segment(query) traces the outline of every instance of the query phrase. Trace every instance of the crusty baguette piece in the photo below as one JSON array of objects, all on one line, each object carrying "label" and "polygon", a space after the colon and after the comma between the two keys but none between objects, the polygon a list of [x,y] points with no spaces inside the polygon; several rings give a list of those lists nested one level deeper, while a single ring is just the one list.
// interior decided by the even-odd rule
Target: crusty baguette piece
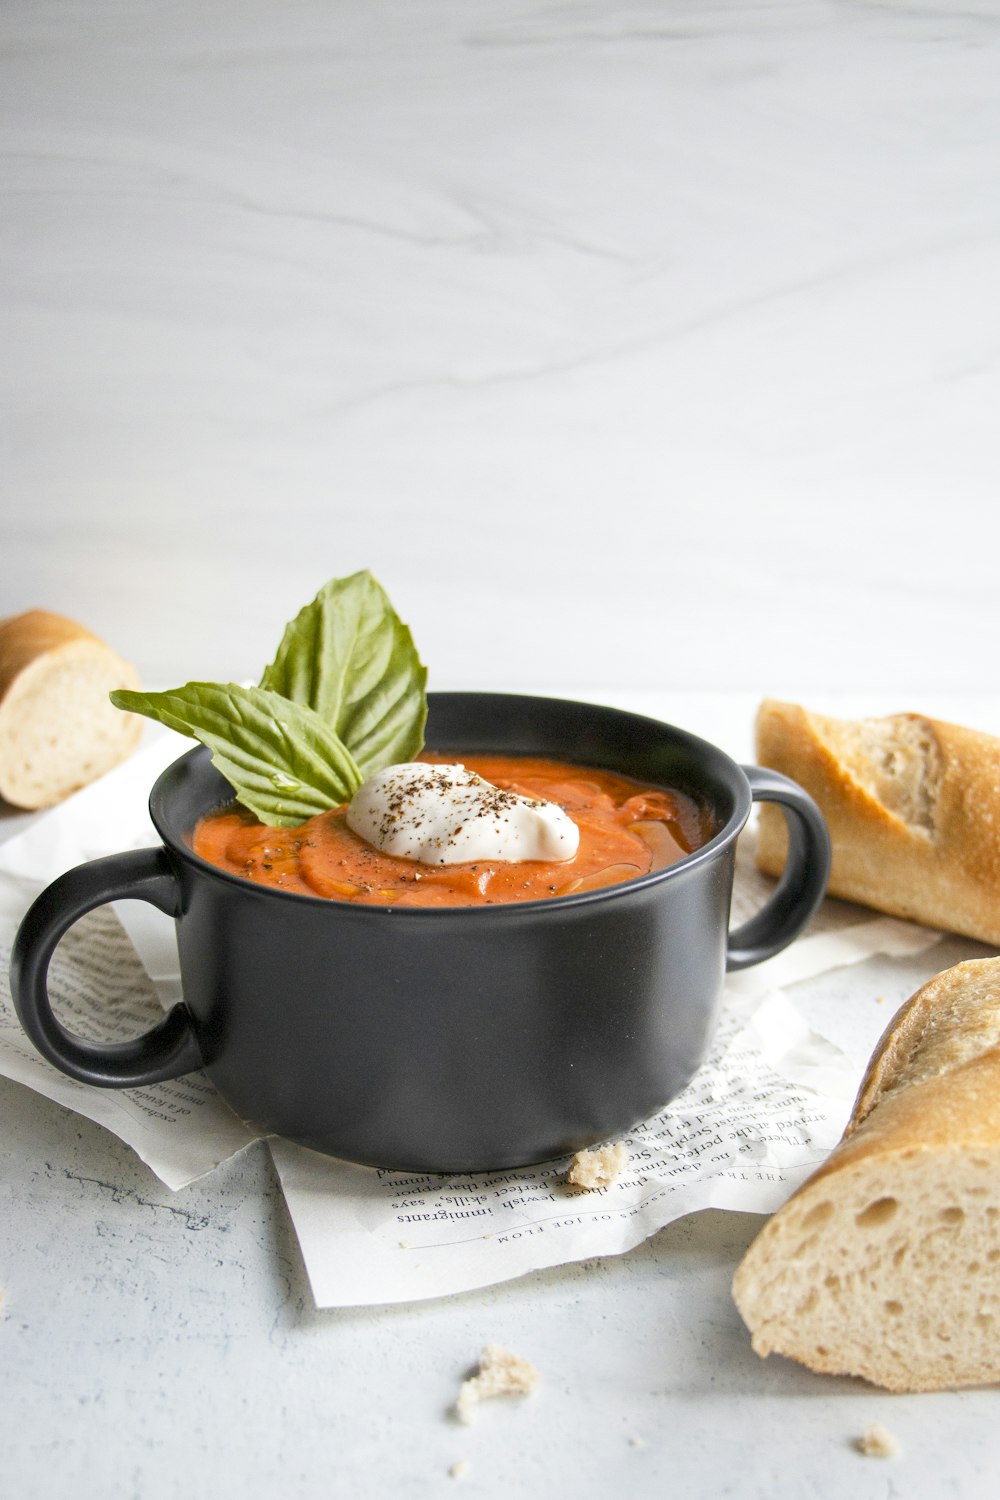
[{"label": "crusty baguette piece", "polygon": [[[1000,741],[986,734],[909,713],[878,719],[844,721],[812,713],[799,706],[766,699],[757,715],[757,760],[793,778],[813,796],[826,816],[833,848],[829,893],[892,914],[1000,946]],[[769,875],[783,870],[788,842],[784,820],[773,807],[762,808],[757,863]]]},{"label": "crusty baguette piece", "polygon": [[109,770],[131,753],[141,735],[142,718],[116,710],[107,699],[111,689],[140,686],[135,669],[116,655],[108,646],[76,622],[46,611],[33,610],[0,622],[0,797],[17,806],[31,810],[52,805]]},{"label": "crusty baguette piece", "polygon": [[1000,1382],[1000,957],[961,963],[930,980],[899,1010],[872,1057],[843,1139],[824,1164],[767,1223],[745,1255],[733,1281],[733,1294],[759,1355],[779,1352],[822,1372],[858,1375],[891,1391],[924,1391]]},{"label": "crusty baguette piece", "polygon": [[489,1343],[483,1348],[477,1373],[462,1382],[454,1408],[458,1420],[467,1424],[473,1422],[476,1409],[482,1401],[500,1396],[527,1395],[536,1390],[541,1380],[540,1373],[531,1362],[496,1343]]}]

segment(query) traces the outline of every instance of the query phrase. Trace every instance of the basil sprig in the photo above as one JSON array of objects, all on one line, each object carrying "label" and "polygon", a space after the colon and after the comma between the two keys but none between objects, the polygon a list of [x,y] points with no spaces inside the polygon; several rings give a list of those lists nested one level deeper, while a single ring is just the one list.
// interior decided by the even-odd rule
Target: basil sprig
[{"label": "basil sprig", "polygon": [[350,750],[364,779],[385,766],[412,760],[422,747],[426,716],[426,669],[420,664],[409,628],[398,618],[382,588],[367,570],[327,584],[320,594],[287,625],[274,661],[265,670],[260,685],[314,711],[336,732]]},{"label": "basil sprig", "polygon": [[266,669],[259,687],[197,682],[161,694],[118,690],[110,695],[115,707],[148,716],[204,743],[211,751],[213,763],[233,786],[237,800],[270,826],[295,826],[315,814],[349,800],[363,781],[381,767],[415,758],[421,749],[426,718],[425,673],[408,628],[400,621],[381,586],[367,571],[330,581],[286,628],[275,659]]}]

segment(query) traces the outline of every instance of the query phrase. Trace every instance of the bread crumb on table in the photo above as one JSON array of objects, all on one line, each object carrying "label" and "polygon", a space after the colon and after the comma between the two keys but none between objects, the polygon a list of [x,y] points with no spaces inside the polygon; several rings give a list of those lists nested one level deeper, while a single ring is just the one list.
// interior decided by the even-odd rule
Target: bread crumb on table
[{"label": "bread crumb on table", "polygon": [[462,1383],[453,1409],[459,1421],[468,1424],[474,1420],[475,1408],[484,1400],[502,1396],[531,1394],[540,1384],[540,1373],[532,1363],[493,1342],[483,1348],[477,1373]]},{"label": "bread crumb on table", "polygon": [[900,1451],[900,1445],[892,1433],[880,1424],[874,1424],[856,1439],[856,1449],[865,1456],[884,1458],[896,1456]]},{"label": "bread crumb on table", "polygon": [[461,1459],[454,1462],[450,1467],[448,1472],[450,1476],[455,1479],[462,1479],[467,1475],[470,1469],[470,1462],[465,1459]]},{"label": "bread crumb on table", "polygon": [[566,1179],[568,1184],[588,1191],[606,1187],[612,1184],[628,1163],[629,1155],[626,1147],[619,1143],[576,1152],[570,1163]]}]

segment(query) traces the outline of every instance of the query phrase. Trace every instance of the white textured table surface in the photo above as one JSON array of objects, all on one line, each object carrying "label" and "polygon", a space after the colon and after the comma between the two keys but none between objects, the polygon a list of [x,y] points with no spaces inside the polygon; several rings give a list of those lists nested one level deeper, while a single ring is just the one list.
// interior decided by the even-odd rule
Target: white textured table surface
[{"label": "white textured table surface", "polygon": [[[496,1288],[409,1306],[316,1312],[277,1181],[264,1148],[258,1145],[202,1181],[172,1195],[109,1133],[0,1078],[0,1267],[8,1303],[0,1327],[0,1405],[5,1481],[19,1500],[62,1500],[71,1481],[76,1500],[180,1500],[193,1492],[250,1500],[445,1494],[458,1482],[471,1493],[601,1500],[620,1486],[644,1500],[672,1493],[697,1500],[771,1500],[783,1494],[833,1500],[927,1500],[992,1496],[1000,1460],[995,1390],[896,1398],[853,1380],[815,1376],[784,1360],[755,1357],[728,1290],[736,1264],[763,1220],[756,1216],[710,1211],[678,1221],[627,1255],[536,1273]],[[530,1402],[485,1410],[474,1428],[459,1427],[448,1413],[460,1381],[491,1339],[525,1353],[543,1369],[543,1388]],[[740,756],[749,742],[750,696],[635,693],[634,707],[692,725]],[[914,961],[888,961],[870,978],[871,994],[908,993],[930,973],[968,956],[968,945],[949,940]],[[831,975],[798,987],[797,1000],[810,1022],[836,1039],[844,984]],[[1000,732],[1000,699],[950,700],[929,705]],[[876,1421],[888,1427],[903,1447],[889,1462],[859,1456],[853,1441]],[[470,1465],[460,1482],[448,1473],[462,1459]]]},{"label": "white textured table surface", "polygon": [[[1000,12],[992,0],[853,4],[426,0],[128,5],[110,0],[11,0],[0,17],[0,350],[0,614],[42,604],[79,617],[136,660],[149,683],[258,673],[284,621],[328,576],[370,565],[412,624],[436,686],[558,687],[671,713],[747,756],[752,700],[763,690],[962,713],[1000,731],[995,671],[1000,375]],[[267,1156],[260,1149],[174,1197],[106,1133],[3,1081],[0,1220],[2,1489],[21,1500],[169,1500],[193,1493],[235,1497],[469,1493],[602,1497],[620,1488],[641,1496],[976,1497],[992,1493],[1000,1458],[995,1391],[899,1400],[753,1356],[727,1291],[733,1266],[760,1221],[711,1213],[678,1223],[631,1255],[415,1308],[315,1313]],[[489,1338],[523,1349],[544,1368],[542,1395],[464,1431],[444,1418],[459,1379]],[[872,1420],[885,1421],[905,1446],[893,1465],[858,1458],[849,1443]]]}]

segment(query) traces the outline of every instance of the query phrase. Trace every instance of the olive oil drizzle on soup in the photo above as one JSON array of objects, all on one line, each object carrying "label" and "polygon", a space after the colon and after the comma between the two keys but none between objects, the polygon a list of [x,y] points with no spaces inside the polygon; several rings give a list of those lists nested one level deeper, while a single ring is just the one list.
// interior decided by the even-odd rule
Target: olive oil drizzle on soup
[{"label": "olive oil drizzle on soup", "polygon": [[297,893],[363,904],[430,907],[501,904],[558,897],[620,883],[672,864],[705,843],[716,831],[706,810],[683,792],[643,784],[612,772],[550,759],[452,752],[449,756],[428,754],[420,758],[430,764],[459,761],[499,788],[560,804],[580,829],[580,845],[574,858],[558,862],[481,860],[471,863],[432,865],[383,854],[354,834],[345,822],[346,806],[323,813],[292,829],[264,827],[253,815],[233,803],[208,815],[197,824],[192,839],[194,853],[230,874]]}]

